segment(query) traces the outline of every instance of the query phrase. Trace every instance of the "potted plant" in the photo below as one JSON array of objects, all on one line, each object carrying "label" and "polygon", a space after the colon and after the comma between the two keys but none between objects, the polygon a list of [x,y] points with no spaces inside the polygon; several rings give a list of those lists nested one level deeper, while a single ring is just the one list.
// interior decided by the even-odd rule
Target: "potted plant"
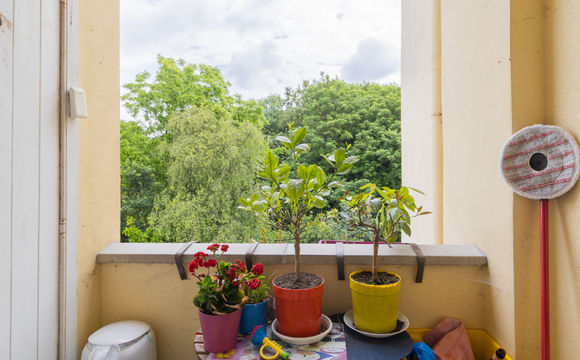
[{"label": "potted plant", "polygon": [[189,265],[189,271],[198,281],[199,290],[193,300],[194,305],[198,307],[201,326],[204,338],[204,346],[207,352],[223,352],[236,347],[238,329],[243,305],[247,298],[244,294],[240,285],[245,271],[245,266],[239,263],[233,264],[222,260],[218,263],[215,253],[220,249],[222,256],[228,249],[228,244],[212,244],[207,249],[212,252],[212,257],[204,252],[197,252]]},{"label": "potted plant", "polygon": [[263,264],[259,263],[253,265],[251,269],[245,269],[245,264],[240,262],[244,267],[244,272],[242,276],[242,285],[245,294],[248,298],[243,308],[238,332],[244,334],[250,334],[256,326],[262,325],[266,325],[268,304],[270,289],[266,283],[265,278],[262,274],[264,270]]},{"label": "potted plant", "polygon": [[275,139],[281,142],[291,156],[291,164],[281,163],[273,151],[268,151],[263,162],[258,168],[258,176],[269,183],[248,198],[242,199],[240,208],[250,211],[263,218],[264,222],[274,229],[289,233],[294,240],[295,272],[277,277],[273,282],[273,291],[276,302],[276,310],[279,332],[290,337],[307,337],[319,334],[321,322],[321,310],[324,279],[319,275],[301,272],[300,247],[300,236],[304,229],[306,217],[316,209],[323,209],[326,205],[326,198],[332,189],[342,186],[339,182],[333,180],[333,176],[347,173],[358,159],[354,156],[347,157],[347,149],[339,148],[332,155],[325,158],[334,170],[328,178],[322,167],[316,164],[299,164],[298,159],[300,155],[310,150],[310,146],[302,142],[306,135],[306,128],[293,128],[293,123],[289,123],[289,136],[279,136]]},{"label": "potted plant", "polygon": [[378,251],[380,242],[385,242],[390,246],[397,238],[401,230],[411,236],[411,218],[430,213],[422,210],[421,206],[417,207],[413,198],[409,193],[409,188],[403,187],[397,190],[386,187],[379,187],[374,184],[370,183],[360,188],[367,190],[354,196],[347,196],[347,212],[344,214],[349,225],[353,227],[371,231],[373,242],[372,270],[357,271],[350,274],[350,284],[353,306],[353,312],[354,322],[357,328],[363,331],[375,333],[387,333],[392,331],[397,327],[398,299],[401,283],[401,277],[391,272],[377,270]]}]

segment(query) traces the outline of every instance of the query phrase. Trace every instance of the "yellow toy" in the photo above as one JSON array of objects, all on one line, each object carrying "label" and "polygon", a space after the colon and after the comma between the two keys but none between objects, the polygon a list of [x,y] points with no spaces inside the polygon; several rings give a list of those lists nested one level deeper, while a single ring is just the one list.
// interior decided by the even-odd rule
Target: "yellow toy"
[{"label": "yellow toy", "polygon": [[[251,339],[252,343],[256,346],[260,346],[260,354],[261,358],[267,360],[271,360],[275,359],[279,356],[286,360],[287,360],[289,356],[288,353],[284,352],[279,344],[271,340],[267,337],[266,328],[263,324],[259,326],[255,327],[251,335]],[[273,350],[275,354],[268,356],[264,355],[263,350],[269,348]]]}]

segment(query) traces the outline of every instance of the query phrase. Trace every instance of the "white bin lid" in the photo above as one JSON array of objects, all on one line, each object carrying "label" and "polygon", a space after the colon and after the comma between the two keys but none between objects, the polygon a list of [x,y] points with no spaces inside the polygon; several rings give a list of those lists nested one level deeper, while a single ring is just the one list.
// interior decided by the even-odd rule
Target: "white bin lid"
[{"label": "white bin lid", "polygon": [[139,338],[148,332],[152,328],[148,324],[138,321],[120,321],[105,326],[93,333],[88,340],[92,345],[117,345],[122,346],[122,345],[133,341]]}]

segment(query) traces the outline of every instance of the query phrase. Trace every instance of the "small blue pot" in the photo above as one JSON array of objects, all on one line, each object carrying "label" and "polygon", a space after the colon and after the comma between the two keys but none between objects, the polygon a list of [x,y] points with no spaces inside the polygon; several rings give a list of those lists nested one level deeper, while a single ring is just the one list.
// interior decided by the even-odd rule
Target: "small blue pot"
[{"label": "small blue pot", "polygon": [[256,326],[262,325],[266,325],[267,314],[268,304],[269,299],[257,304],[246,304],[243,308],[238,332],[242,334],[250,334]]}]

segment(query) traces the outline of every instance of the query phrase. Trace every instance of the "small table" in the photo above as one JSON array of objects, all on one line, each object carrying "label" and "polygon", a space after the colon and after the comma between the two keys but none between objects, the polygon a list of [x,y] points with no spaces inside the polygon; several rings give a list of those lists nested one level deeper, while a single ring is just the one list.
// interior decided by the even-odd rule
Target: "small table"
[{"label": "small table", "polygon": [[[274,340],[280,343],[285,351],[292,355],[297,354],[299,358],[307,358],[311,355],[319,355],[318,359],[331,360],[398,360],[403,358],[411,352],[413,345],[413,341],[407,332],[386,338],[370,338],[353,331],[341,322],[342,318],[341,314],[330,317],[333,321],[333,329],[323,340],[315,344],[298,346],[284,343],[274,337]],[[228,359],[237,360],[241,357],[245,359],[260,360],[259,349],[251,343],[249,335],[238,335],[238,344],[233,355]],[[201,360],[210,360],[219,359],[218,354],[208,353],[204,348],[203,334],[200,329],[196,334],[194,343],[196,356]]]}]

